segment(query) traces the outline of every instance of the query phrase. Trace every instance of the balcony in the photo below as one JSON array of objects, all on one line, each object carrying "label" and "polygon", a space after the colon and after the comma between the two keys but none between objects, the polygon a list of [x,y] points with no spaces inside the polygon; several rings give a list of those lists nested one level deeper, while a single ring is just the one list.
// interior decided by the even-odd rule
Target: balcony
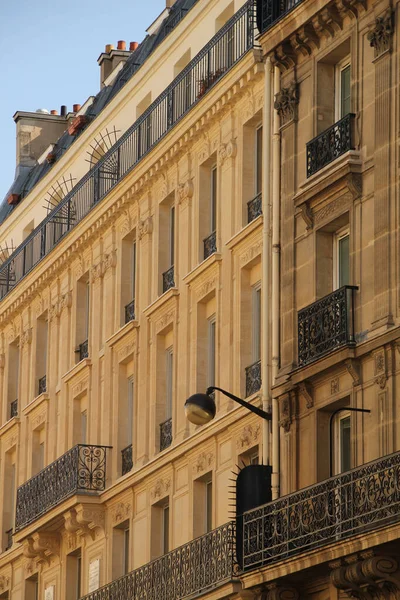
[{"label": "balcony", "polygon": [[76,351],[79,355],[79,361],[80,361],[89,357],[88,348],[88,340],[86,340],[80,344],[79,345],[77,351]]},{"label": "balcony", "polygon": [[254,568],[280,560],[329,544],[396,522],[400,521],[400,451],[284,497],[246,513],[243,518],[243,570]]},{"label": "balcony", "polygon": [[18,416],[18,398],[10,403],[10,419],[11,419]]},{"label": "balcony", "polygon": [[47,378],[45,374],[44,376],[39,379],[38,386],[38,395],[45,393],[47,389]]},{"label": "balcony", "polygon": [[260,360],[245,368],[246,376],[246,397],[253,395],[261,389],[261,362]]},{"label": "balcony", "polygon": [[135,300],[132,300],[130,303],[125,306],[125,324],[135,319]]},{"label": "balcony", "polygon": [[205,592],[232,580],[235,576],[234,543],[235,528],[234,523],[230,522],[150,562],[84,597],[82,600],[108,600],[116,598],[126,599],[130,598],[152,600],[180,600],[186,597]]},{"label": "balcony", "polygon": [[164,422],[160,424],[160,451],[162,451],[168,447],[172,444],[172,418],[169,418]]},{"label": "balcony", "polygon": [[256,0],[257,12],[257,26],[260,33],[263,33],[267,30],[299,4],[303,0]]},{"label": "balcony", "polygon": [[119,139],[116,143],[71,190],[0,267],[0,299],[10,292],[20,280],[46,256],[115,186],[129,174],[132,170],[199,101],[201,96],[206,93],[220,81],[232,67],[240,61],[254,45],[254,1],[248,0],[236,13],[214,36],[149,107]]},{"label": "balcony", "polygon": [[124,475],[132,470],[133,466],[132,448],[132,444],[131,444],[122,450],[121,449],[122,463],[122,475]]},{"label": "balcony", "polygon": [[308,306],[298,312],[298,366],[302,367],[309,364],[331,352],[339,348],[347,345],[351,346],[355,344],[354,325],[354,293],[358,288],[354,286],[344,286],[339,289]]},{"label": "balcony", "polygon": [[247,203],[248,220],[248,224],[254,220],[259,216],[262,215],[262,194],[260,193]]},{"label": "balcony", "polygon": [[175,286],[174,277],[174,266],[171,266],[167,271],[163,273],[162,277],[163,281],[163,293],[164,293]]},{"label": "balcony", "polygon": [[343,118],[309,142],[307,144],[307,177],[309,177],[330,163],[343,154],[354,149],[354,130],[355,114],[348,114]]},{"label": "balcony", "polygon": [[77,445],[71,449],[18,488],[17,493],[15,530],[19,531],[59,504],[66,499],[76,494],[93,495],[104,490],[106,483],[106,454],[108,446]]},{"label": "balcony", "polygon": [[204,260],[216,252],[216,232],[214,231],[207,237],[203,240],[204,250]]}]

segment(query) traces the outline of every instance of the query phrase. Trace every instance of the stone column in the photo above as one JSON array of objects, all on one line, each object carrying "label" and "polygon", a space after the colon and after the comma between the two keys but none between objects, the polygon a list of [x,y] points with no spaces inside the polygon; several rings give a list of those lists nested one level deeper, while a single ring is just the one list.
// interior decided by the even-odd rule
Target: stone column
[{"label": "stone column", "polygon": [[375,139],[374,172],[375,193],[374,204],[374,314],[373,327],[389,326],[392,322],[392,309],[390,299],[390,272],[391,268],[390,245],[390,170],[391,153],[390,149],[393,132],[393,125],[391,121],[392,104],[391,99],[391,43],[393,32],[393,17],[391,8],[388,8],[382,16],[376,18],[374,26],[368,34],[368,39],[375,52]]}]

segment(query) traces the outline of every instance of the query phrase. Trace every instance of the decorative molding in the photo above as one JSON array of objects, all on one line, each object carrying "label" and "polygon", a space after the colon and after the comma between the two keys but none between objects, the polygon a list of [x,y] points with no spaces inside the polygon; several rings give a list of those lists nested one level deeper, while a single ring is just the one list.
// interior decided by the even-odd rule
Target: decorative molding
[{"label": "decorative molding", "polygon": [[49,307],[49,320],[60,317],[62,312],[66,308],[70,308],[72,305],[72,293],[69,291],[62,295],[57,298],[55,303]]},{"label": "decorative molding", "polygon": [[32,328],[27,328],[21,333],[20,340],[20,345],[22,349],[26,344],[30,344],[32,341]]},{"label": "decorative molding", "polygon": [[301,206],[301,215],[306,225],[306,229],[307,231],[312,229],[313,227],[313,215],[311,210],[307,202],[304,202]]},{"label": "decorative molding", "polygon": [[148,217],[140,220],[138,226],[138,233],[139,239],[141,239],[145,236],[151,234],[153,230],[153,221],[151,216]]},{"label": "decorative molding", "polygon": [[45,563],[50,564],[52,557],[60,557],[60,538],[59,534],[52,532],[37,532],[23,542],[23,555],[27,558],[36,559],[38,563]]},{"label": "decorative molding", "polygon": [[259,240],[254,244],[246,249],[240,256],[239,260],[240,264],[242,267],[249,263],[251,261],[257,256],[261,255],[262,249],[262,240]]},{"label": "decorative molding", "polygon": [[306,405],[307,409],[311,409],[314,406],[313,391],[312,387],[310,383],[306,381],[299,383],[299,390],[300,394],[304,397],[306,401]]},{"label": "decorative molding", "polygon": [[350,359],[345,360],[345,366],[348,372],[351,376],[353,380],[353,386],[356,386],[360,384],[360,367],[358,361],[355,359],[350,358]]},{"label": "decorative molding", "polygon": [[374,360],[374,373],[375,377],[374,381],[382,390],[385,389],[388,378],[387,367],[386,353],[384,348],[380,348],[372,353]]},{"label": "decorative molding", "polygon": [[159,478],[151,489],[150,494],[151,498],[153,502],[164,497],[168,495],[171,487],[171,479],[165,479]]},{"label": "decorative molding", "polygon": [[15,447],[16,447],[18,440],[18,436],[16,435],[12,435],[5,439],[4,439],[3,443],[4,447],[4,451],[6,452],[10,450]]},{"label": "decorative molding", "polygon": [[114,506],[111,510],[111,519],[113,526],[114,526],[131,518],[132,512],[132,507],[130,503],[120,502]]},{"label": "decorative molding", "polygon": [[199,454],[194,463],[192,468],[195,475],[199,475],[212,469],[214,462],[215,458],[213,452],[203,452]]},{"label": "decorative molding", "polygon": [[299,592],[293,587],[283,583],[275,582],[273,583],[267,584],[266,589],[261,595],[261,600],[299,600]]},{"label": "decorative molding", "polygon": [[118,351],[117,358],[119,363],[126,359],[129,355],[134,354],[136,350],[136,342],[135,340],[130,342],[120,349]]},{"label": "decorative molding", "polygon": [[104,254],[100,261],[96,265],[92,266],[91,271],[91,279],[94,284],[98,279],[103,278],[105,274],[110,268],[114,268],[117,263],[116,250],[112,250],[110,253]]},{"label": "decorative molding", "polygon": [[105,510],[103,506],[95,505],[83,505],[81,504],[76,507],[76,522],[79,527],[76,533],[80,536],[90,536],[94,540],[96,536],[96,531],[100,529],[104,534],[105,526]]},{"label": "decorative molding", "polygon": [[275,96],[274,107],[280,118],[281,128],[291,122],[295,122],[297,119],[297,110],[299,102],[299,92],[298,85],[293,80],[288,87],[281,88],[281,89]]},{"label": "decorative molding", "polygon": [[2,371],[5,367],[5,355],[6,354],[2,353],[0,355],[0,368]]},{"label": "decorative molding", "polygon": [[78,382],[72,389],[72,397],[74,398],[80,394],[85,390],[87,390],[89,386],[89,382],[88,378],[87,378]]},{"label": "decorative molding", "polygon": [[338,377],[331,380],[331,395],[335,395],[335,394],[339,393],[340,389],[340,381],[339,377]]},{"label": "decorative molding", "polygon": [[11,580],[9,576],[5,575],[0,575],[0,593],[2,593],[10,589],[10,582]]},{"label": "decorative molding", "polygon": [[282,396],[279,400],[279,424],[284,430],[287,434],[290,430],[292,420],[292,414],[290,393],[288,392]]},{"label": "decorative molding", "polygon": [[382,556],[377,556],[371,551],[366,551],[354,556],[348,557],[343,561],[335,561],[329,564],[332,570],[331,575],[331,581],[335,588],[339,590],[343,590],[349,598],[356,598],[360,600],[371,600],[371,598],[379,598],[382,600],[388,600],[395,597],[398,597],[400,589],[400,573],[398,563],[396,559],[388,555]]},{"label": "decorative molding", "polygon": [[184,183],[178,185],[177,192],[178,200],[179,204],[183,205],[187,204],[192,197],[194,192],[194,188],[192,180],[189,180]]},{"label": "decorative molding", "polygon": [[244,427],[241,432],[240,436],[237,440],[236,446],[238,451],[241,452],[255,445],[259,442],[260,438],[261,427],[259,423],[255,425],[249,425]]},{"label": "decorative molding", "polygon": [[235,140],[232,140],[225,144],[221,144],[218,151],[218,159],[219,165],[221,165],[222,166],[226,159],[233,158],[235,158],[237,153],[237,146]]},{"label": "decorative molding", "polygon": [[342,22],[336,7],[334,4],[328,6],[323,8],[318,14],[313,17],[312,22],[315,32],[321,37],[333,37],[338,32],[342,30]]},{"label": "decorative molding", "polygon": [[370,46],[374,48],[375,55],[375,59],[379,58],[383,54],[391,50],[393,32],[394,34],[393,12],[390,6],[383,14],[375,19],[375,22],[371,29],[367,34],[367,38],[370,42]]},{"label": "decorative molding", "polygon": [[312,218],[315,225],[319,224],[326,220],[331,220],[338,214],[343,212],[350,207],[350,199],[348,193],[333,200],[314,214]]},{"label": "decorative molding", "polygon": [[170,310],[164,314],[156,321],[155,326],[155,332],[158,334],[163,331],[166,327],[175,321],[176,311],[175,307],[171,310]]},{"label": "decorative molding", "polygon": [[46,409],[39,414],[35,416],[32,420],[32,424],[31,425],[32,431],[34,431],[40,427],[46,420]]},{"label": "decorative molding", "polygon": [[311,23],[307,23],[300,27],[290,38],[290,42],[296,54],[301,54],[306,57],[310,56],[313,50],[318,49],[320,45],[320,41],[319,37],[313,27]]}]

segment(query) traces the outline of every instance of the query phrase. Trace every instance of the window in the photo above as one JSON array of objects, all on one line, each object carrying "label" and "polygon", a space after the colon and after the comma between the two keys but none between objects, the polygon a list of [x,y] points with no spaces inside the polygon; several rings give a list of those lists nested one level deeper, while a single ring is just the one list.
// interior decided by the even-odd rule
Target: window
[{"label": "window", "polygon": [[81,596],[81,581],[82,573],[81,552],[82,551],[78,550],[73,553],[67,555],[66,563],[67,579],[66,596],[66,600],[78,600]]},{"label": "window", "polygon": [[31,577],[26,579],[25,582],[25,599],[28,600],[39,600],[38,574],[36,574]]},{"label": "window", "polygon": [[205,505],[206,517],[205,519],[206,523],[206,533],[210,532],[212,529],[212,519],[213,521],[212,510],[213,505],[212,498],[213,491],[212,484],[211,480],[206,483],[206,497],[205,501],[206,507]]},{"label": "window", "polygon": [[45,316],[37,319],[36,342],[36,380],[34,394],[36,396],[46,391],[47,387],[46,375],[47,371],[47,356],[48,334],[48,326],[47,317]]},{"label": "window", "polygon": [[215,314],[208,319],[208,357],[207,380],[207,386],[215,386],[215,374],[216,370],[215,366],[216,354],[216,319]]},{"label": "window", "polygon": [[174,266],[175,246],[175,208],[173,205],[170,210],[169,236],[169,255],[170,267]]},{"label": "window", "polygon": [[127,520],[112,529],[112,579],[114,580],[130,572],[130,525],[129,520]]},{"label": "window", "polygon": [[169,552],[170,547],[169,530],[170,526],[169,521],[169,500],[168,496],[159,502],[151,506],[151,553],[151,560],[159,557]]},{"label": "window", "polygon": [[159,234],[158,267],[160,275],[160,293],[164,293],[175,286],[174,275],[175,251],[175,243],[176,215],[174,202],[175,198],[174,194],[170,194],[159,206]]},{"label": "window", "polygon": [[36,474],[44,468],[45,464],[45,440],[46,430],[44,426],[39,429],[35,429],[32,433],[32,476]]},{"label": "window", "polygon": [[210,472],[193,481],[193,534],[195,538],[211,531],[213,527],[213,494],[212,473]]},{"label": "window", "polygon": [[261,193],[262,189],[262,132],[263,130],[261,125],[255,130],[255,194],[256,196]]},{"label": "window", "polygon": [[334,433],[334,474],[342,473],[351,470],[351,427],[350,412],[343,411],[335,416],[333,429]]},{"label": "window", "polygon": [[134,408],[134,381],[132,375],[128,380],[128,384],[127,407],[127,445],[131,445],[133,441],[133,430]]},{"label": "window", "polygon": [[210,233],[216,232],[217,216],[217,167],[213,166],[211,170],[211,179],[210,202]]},{"label": "window", "polygon": [[163,554],[165,554],[169,552],[169,504],[166,504],[163,508],[162,532]]},{"label": "window", "polygon": [[258,362],[261,358],[261,282],[260,282],[253,286],[252,291],[252,363]]},{"label": "window", "polygon": [[239,460],[238,462],[239,468],[243,468],[250,465],[258,465],[259,463],[259,451],[258,446],[256,446],[239,455]]},{"label": "window", "polygon": [[90,311],[90,283],[88,273],[77,282],[76,322],[76,348],[77,362],[88,357],[88,343],[89,333]]},{"label": "window", "polygon": [[4,470],[3,511],[3,542],[2,546],[3,550],[11,549],[13,542],[12,535],[14,526],[15,510],[16,484],[16,455],[15,450],[5,453]]},{"label": "window", "polygon": [[335,97],[336,107],[336,120],[339,120],[351,112],[351,99],[350,95],[351,77],[351,69],[349,60],[349,57],[347,57],[336,65]]},{"label": "window", "polygon": [[136,240],[132,242],[131,251],[131,299],[133,300],[135,299],[136,291]]},{"label": "window", "polygon": [[73,404],[73,444],[86,444],[87,442],[88,425],[87,404],[87,396],[82,396],[84,397],[74,399]]},{"label": "window", "polygon": [[130,532],[129,527],[128,527],[123,530],[124,549],[123,556],[124,573],[122,574],[126,575],[128,572],[129,574],[130,566],[129,562],[130,548]]},{"label": "window", "polygon": [[13,342],[9,345],[8,360],[8,383],[7,388],[8,402],[6,420],[8,420],[14,416],[17,416],[18,412],[19,379],[19,364],[20,358],[19,339]]},{"label": "window", "polygon": [[165,416],[166,420],[170,419],[172,416],[173,387],[173,351],[172,346],[166,350],[166,412]]},{"label": "window", "polygon": [[337,289],[345,285],[349,285],[350,281],[350,264],[349,247],[350,237],[348,228],[345,228],[338,231],[334,236],[334,246],[333,257],[334,261],[333,268],[333,288]]},{"label": "window", "polygon": [[82,445],[87,443],[87,412],[88,411],[84,410],[81,413],[81,441]]},{"label": "window", "polygon": [[120,267],[121,265],[120,284],[121,297],[120,301],[121,313],[121,319],[120,324],[121,326],[135,319],[135,308],[136,289],[137,267],[137,247],[134,233],[129,233],[122,241]]}]

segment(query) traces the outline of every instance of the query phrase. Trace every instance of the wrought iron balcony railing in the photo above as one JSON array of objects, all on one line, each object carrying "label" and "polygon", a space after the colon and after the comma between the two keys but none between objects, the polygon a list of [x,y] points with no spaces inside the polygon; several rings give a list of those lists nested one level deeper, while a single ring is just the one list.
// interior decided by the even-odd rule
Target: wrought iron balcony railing
[{"label": "wrought iron balcony railing", "polygon": [[18,416],[18,398],[10,403],[10,419],[11,419]]},{"label": "wrought iron balcony railing", "polygon": [[38,386],[38,393],[39,395],[46,392],[47,388],[47,378],[45,374],[44,376],[39,379]]},{"label": "wrought iron balcony railing", "polygon": [[203,240],[204,248],[204,260],[216,252],[216,231],[214,231],[207,237]]},{"label": "wrought iron balcony railing", "polygon": [[248,215],[248,223],[249,223],[254,220],[259,216],[262,214],[262,196],[261,192],[254,197],[256,198],[254,198],[247,203]]},{"label": "wrought iron balcony railing", "polygon": [[298,312],[298,367],[304,366],[343,346],[355,344],[354,325],[354,293],[358,288],[354,286],[344,286],[339,289],[308,306]]},{"label": "wrought iron balcony railing", "polygon": [[400,520],[400,451],[289,495],[244,514],[243,519],[243,566],[244,570],[279,560],[368,531]]},{"label": "wrought iron balcony railing", "polygon": [[131,443],[130,445],[125,448],[121,450],[122,462],[122,475],[124,475],[132,470],[133,466],[132,445]]},{"label": "wrought iron balcony railing", "polygon": [[15,528],[17,532],[34,521],[54,507],[75,494],[95,494],[104,490],[106,483],[106,455],[108,447],[91,445],[77,445],[71,449],[18,488],[17,493]]},{"label": "wrought iron balcony railing", "polygon": [[348,114],[336,123],[309,142],[307,144],[307,177],[309,177],[340,156],[350,150],[354,149],[354,126],[355,114]]},{"label": "wrought iron balcony railing", "polygon": [[159,142],[197,103],[202,95],[217,83],[254,46],[255,30],[255,19],[254,0],[249,0],[236,13],[215,35],[139,118],[119,139],[114,145],[73,188],[33,231],[0,267],[0,299],[10,292],[17,283],[54,248],[56,244],[88,214],[100,200],[104,198]]},{"label": "wrought iron balcony railing", "polygon": [[125,306],[125,324],[135,319],[135,300],[132,300],[130,303]]},{"label": "wrought iron balcony railing", "polygon": [[260,360],[245,368],[246,376],[246,397],[248,397],[259,391],[261,388],[261,362]]},{"label": "wrought iron balcony railing", "polygon": [[168,447],[172,444],[172,418],[169,418],[164,422],[160,424],[160,451],[162,451]]},{"label": "wrought iron balcony railing", "polygon": [[85,341],[80,344],[79,344],[77,352],[79,353],[79,361],[88,358],[89,354],[88,349],[88,340],[85,340]]},{"label": "wrought iron balcony railing", "polygon": [[260,33],[264,33],[268,29],[274,25],[277,21],[288,13],[299,4],[303,0],[256,0],[257,14],[257,26]]},{"label": "wrought iron balcony railing", "polygon": [[175,286],[174,275],[174,266],[171,266],[167,271],[163,273],[162,278],[163,276],[163,293]]},{"label": "wrought iron balcony railing", "polygon": [[141,599],[146,600],[179,600],[214,588],[234,578],[236,573],[236,567],[234,557],[235,524],[230,522],[144,565],[122,577],[87,595],[81,600],[113,600],[119,598],[125,600]]},{"label": "wrought iron balcony railing", "polygon": [[11,528],[5,532],[6,538],[6,547],[5,549],[6,551],[12,548],[13,542],[13,529]]}]

